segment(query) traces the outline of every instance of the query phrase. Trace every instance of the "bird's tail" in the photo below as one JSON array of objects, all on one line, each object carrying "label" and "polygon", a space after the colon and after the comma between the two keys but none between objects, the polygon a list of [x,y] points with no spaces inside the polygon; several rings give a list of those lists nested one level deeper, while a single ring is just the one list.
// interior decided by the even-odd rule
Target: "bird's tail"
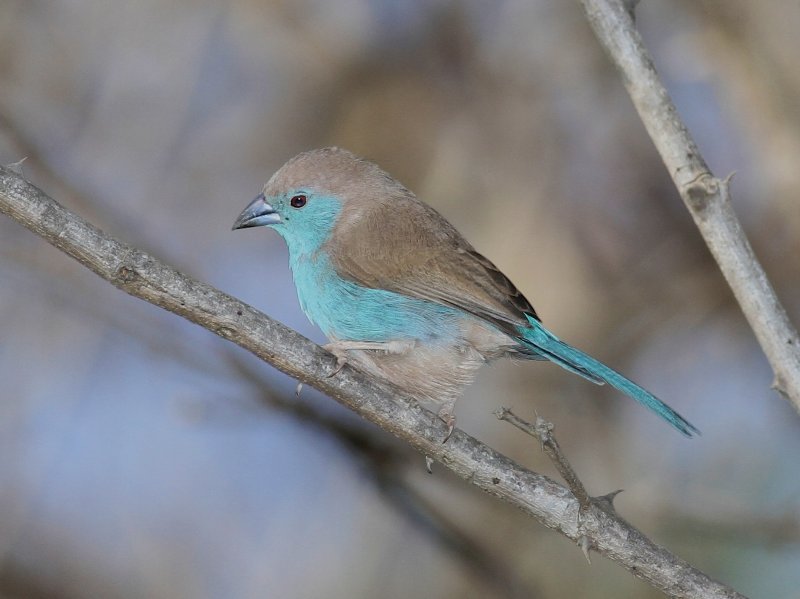
[{"label": "bird's tail", "polygon": [[568,370],[600,385],[607,383],[624,393],[660,416],[680,432],[689,437],[700,432],[699,430],[666,404],[643,388],[599,361],[560,340],[541,325],[537,320],[529,317],[530,327],[520,328],[521,340],[529,349]]}]

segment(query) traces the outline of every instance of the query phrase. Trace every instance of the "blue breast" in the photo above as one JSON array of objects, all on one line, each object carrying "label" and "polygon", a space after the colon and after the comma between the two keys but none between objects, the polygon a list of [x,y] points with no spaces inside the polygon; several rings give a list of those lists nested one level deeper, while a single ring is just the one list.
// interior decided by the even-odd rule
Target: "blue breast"
[{"label": "blue breast", "polygon": [[390,291],[367,288],[342,278],[336,273],[324,251],[289,258],[301,307],[310,320],[319,326],[326,335],[337,339],[381,342],[391,340],[414,339],[430,342],[451,340],[458,335],[460,320],[467,316],[461,311],[424,300],[411,298]]}]

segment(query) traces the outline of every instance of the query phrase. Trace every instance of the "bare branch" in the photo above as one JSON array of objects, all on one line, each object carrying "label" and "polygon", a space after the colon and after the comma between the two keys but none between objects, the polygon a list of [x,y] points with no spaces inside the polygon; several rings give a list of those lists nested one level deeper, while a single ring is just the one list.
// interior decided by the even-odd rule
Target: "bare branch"
[{"label": "bare branch", "polygon": [[0,167],[0,210],[122,290],[179,315],[240,346],[293,377],[316,388],[441,463],[472,484],[508,502],[573,540],[586,535],[594,549],[672,597],[743,597],[657,545],[619,517],[594,505],[582,514],[580,532],[577,525],[578,503],[569,491],[548,478],[528,470],[457,429],[446,445],[441,443],[447,428],[438,418],[387,385],[346,366],[336,377],[327,377],[336,360],[316,344],[247,305],[164,264],[144,252],[113,239],[56,202],[15,173]]},{"label": "bare branch", "polygon": [[774,387],[800,411],[800,339],[754,253],[731,206],[729,191],[730,176],[720,180],[711,173],[655,70],[652,60],[634,24],[633,19],[622,0],[581,0],[589,22],[600,42],[616,66],[639,115],[663,160],[675,185],[732,290],[772,367],[775,377]]}]

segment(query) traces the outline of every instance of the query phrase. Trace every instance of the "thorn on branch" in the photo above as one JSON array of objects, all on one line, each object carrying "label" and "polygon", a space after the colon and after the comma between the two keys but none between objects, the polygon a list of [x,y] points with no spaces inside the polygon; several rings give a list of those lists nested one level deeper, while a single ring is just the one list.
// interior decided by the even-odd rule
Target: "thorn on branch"
[{"label": "thorn on branch", "polygon": [[24,177],[23,169],[22,167],[23,163],[28,159],[27,155],[21,159],[13,163],[8,164],[3,166],[8,169],[23,177]]},{"label": "thorn on branch", "polygon": [[786,390],[786,388],[782,381],[780,377],[776,376],[772,383],[771,388],[779,394],[783,399],[791,401],[791,398],[789,394]]},{"label": "thorn on branch", "polygon": [[623,0],[623,5],[633,21],[635,22],[636,18],[635,13],[636,8],[640,1],[641,0]]},{"label": "thorn on branch", "polygon": [[426,470],[429,474],[433,474],[432,470],[432,466],[434,462],[433,458],[430,458],[432,457],[426,455],[425,458]]},{"label": "thorn on branch", "polygon": [[577,543],[590,566],[592,564],[590,556],[591,546],[591,542],[587,536],[581,535],[578,539]]},{"label": "thorn on branch", "polygon": [[617,495],[624,491],[622,489],[618,489],[607,494],[593,498],[593,502],[602,509],[608,513],[617,514],[616,509],[613,502]]}]

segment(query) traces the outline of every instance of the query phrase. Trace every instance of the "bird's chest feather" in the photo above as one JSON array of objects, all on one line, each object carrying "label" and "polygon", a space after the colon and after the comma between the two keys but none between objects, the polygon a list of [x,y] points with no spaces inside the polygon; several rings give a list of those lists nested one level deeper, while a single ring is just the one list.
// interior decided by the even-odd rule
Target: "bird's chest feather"
[{"label": "bird's chest feather", "polygon": [[413,339],[428,342],[449,342],[459,334],[459,321],[465,316],[456,310],[430,302],[407,297],[390,291],[366,288],[343,278],[336,273],[324,251],[320,251],[289,259],[301,307],[311,321],[317,324],[329,338],[377,342],[398,339]]}]

